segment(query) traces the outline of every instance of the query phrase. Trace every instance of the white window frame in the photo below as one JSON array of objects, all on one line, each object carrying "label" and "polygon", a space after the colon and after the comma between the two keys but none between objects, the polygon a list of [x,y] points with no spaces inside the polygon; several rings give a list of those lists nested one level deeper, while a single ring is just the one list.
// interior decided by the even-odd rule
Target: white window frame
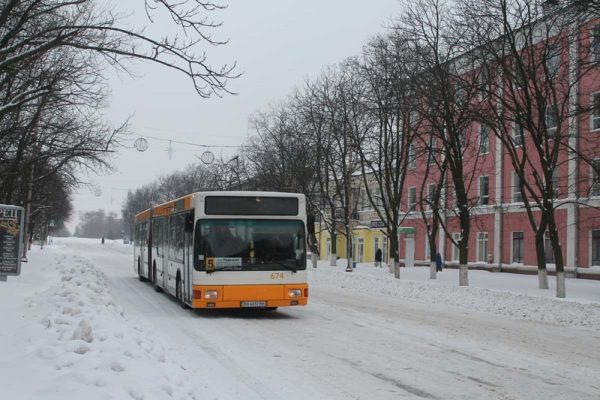
[{"label": "white window frame", "polygon": [[[600,196],[600,176],[596,175],[595,170],[593,167],[593,164],[596,164],[596,163],[600,164],[600,158],[597,158],[592,160],[592,165],[588,166],[590,167],[589,189],[589,196],[591,197],[595,197]],[[595,190],[594,191],[594,186],[596,186]],[[594,185],[594,182],[596,182],[596,185]]]},{"label": "white window frame", "polygon": [[552,77],[556,77],[560,70],[560,48],[557,43],[547,44],[546,50],[547,48],[546,55],[546,67]]},{"label": "white window frame", "polygon": [[[477,235],[477,262],[482,262],[487,263],[488,249],[488,232],[478,232]],[[482,244],[484,244],[485,248],[482,255],[481,252],[482,251],[481,247]]]},{"label": "white window frame", "polygon": [[589,265],[592,266],[600,266],[600,262],[596,263],[592,262],[594,261],[593,256],[593,248],[594,250],[593,241],[593,235],[594,231],[600,231],[600,227],[599,229],[591,229],[589,232]]},{"label": "white window frame", "polygon": [[[521,264],[522,266],[524,259],[524,247],[525,239],[524,232],[522,231],[515,231],[511,232],[511,254],[510,252],[511,259],[511,263],[516,264]],[[523,256],[521,260],[522,261],[515,261],[514,258],[514,241],[515,237],[513,236],[517,233],[523,234],[522,235],[522,245],[521,249],[523,249]]]},{"label": "white window frame", "polygon": [[[596,92],[591,94],[590,99],[590,105],[591,103],[590,112],[590,131],[600,131],[600,92]],[[598,98],[598,109],[596,109],[594,99],[596,95]],[[595,123],[597,124],[595,128]],[[597,112],[597,114],[594,113]]]},{"label": "white window frame", "polygon": [[[558,123],[559,125],[558,116],[558,110],[557,106],[553,105],[549,105],[546,109],[546,126],[548,135],[548,139],[553,139],[558,131]],[[555,122],[557,124],[552,127],[549,125],[551,121],[549,117],[554,111],[556,118]]]},{"label": "white window frame", "polygon": [[[522,193],[520,187],[520,185],[517,185],[517,179],[520,179],[519,175],[514,171],[513,172],[511,176],[511,184],[512,190],[511,197],[512,203],[519,203],[523,202],[523,198]],[[521,199],[517,200],[516,198],[517,193]]]},{"label": "white window frame", "polygon": [[[416,187],[409,187],[407,193],[407,212],[412,212],[416,211]],[[411,191],[414,192],[413,201],[411,205],[411,202]]]},{"label": "white window frame", "polygon": [[407,167],[410,169],[415,169],[417,164],[416,150],[414,144],[410,144],[408,150],[408,162]]},{"label": "white window frame", "polygon": [[[521,115],[516,115],[512,124],[512,140],[515,147],[522,147],[525,139],[525,129],[523,125],[518,122],[521,118]],[[519,132],[523,132],[522,136]]]},{"label": "white window frame", "polygon": [[432,203],[434,199],[432,199],[432,187],[434,191],[437,189],[437,185],[434,183],[432,184],[428,184],[428,193],[427,198],[426,209],[428,210],[432,209],[431,204]]},{"label": "white window frame", "polygon": [[491,85],[491,78],[489,75],[489,70],[484,66],[482,66],[479,73],[478,80],[478,97],[480,101],[487,100],[488,96],[487,90],[489,90]]},{"label": "white window frame", "polygon": [[[490,201],[489,178],[490,177],[486,175],[484,176],[480,176],[478,180],[478,204],[481,205],[489,205]],[[487,194],[483,195],[482,192],[482,182],[486,177],[487,179]],[[485,203],[483,200],[485,197]]]},{"label": "white window frame", "polygon": [[600,24],[594,24],[591,29],[590,34],[590,60],[592,63],[596,63],[600,62]]},{"label": "white window frame", "polygon": [[[490,135],[491,129],[488,125],[484,124],[480,124],[479,137],[479,154],[488,154],[490,151]],[[486,148],[484,150],[483,147],[483,143],[487,143],[486,144]],[[486,139],[485,142],[484,142],[484,138]],[[484,137],[484,133],[485,131],[485,135]]]},{"label": "white window frame", "polygon": [[424,240],[425,248],[425,256],[424,260],[429,261],[431,260],[431,257],[429,239],[427,233],[425,233],[425,242]]},{"label": "white window frame", "polygon": [[[453,243],[455,242],[451,242],[452,250],[452,254],[451,254],[453,263],[454,262],[459,262],[460,254],[458,246]],[[452,235],[452,239],[457,242],[460,241],[461,237],[461,233],[459,232],[453,232]]]}]

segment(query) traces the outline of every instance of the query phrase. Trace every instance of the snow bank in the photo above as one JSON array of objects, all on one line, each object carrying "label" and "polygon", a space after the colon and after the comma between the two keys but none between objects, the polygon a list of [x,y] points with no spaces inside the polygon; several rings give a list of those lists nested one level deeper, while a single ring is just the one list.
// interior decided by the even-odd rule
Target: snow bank
[{"label": "snow bank", "polygon": [[[518,319],[553,323],[600,330],[600,302],[578,299],[560,299],[513,292],[476,287],[461,287],[436,281],[419,281],[402,278],[398,280],[388,273],[386,268],[376,268],[359,264],[355,271],[350,273],[344,271],[342,262],[338,262],[338,267],[332,267],[323,261],[316,270],[309,267],[311,284],[335,286],[365,294],[390,297],[422,303],[457,307],[469,310],[495,314]],[[407,270],[416,270],[401,268],[401,278]],[[522,276],[516,276],[512,279],[522,279]],[[428,274],[428,269],[421,269]]]},{"label": "snow bank", "polygon": [[[109,289],[106,276],[86,260],[74,254],[45,252],[45,256],[55,258],[51,262],[56,268],[58,281],[48,288],[25,299],[26,305],[34,310],[37,320],[34,345],[30,352],[41,361],[48,369],[41,374],[46,381],[35,389],[34,397],[48,399],[58,398],[115,399],[195,399],[199,392],[190,384],[192,380],[179,364],[172,363],[166,356],[164,348],[152,338],[152,332],[147,332],[128,321],[124,314],[122,306],[116,304]],[[202,379],[194,376],[196,382]]]}]

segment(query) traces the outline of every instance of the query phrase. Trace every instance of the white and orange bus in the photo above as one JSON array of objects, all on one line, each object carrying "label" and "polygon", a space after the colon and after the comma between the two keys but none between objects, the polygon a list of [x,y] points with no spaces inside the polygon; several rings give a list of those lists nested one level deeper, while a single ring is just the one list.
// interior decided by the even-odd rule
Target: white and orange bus
[{"label": "white and orange bus", "polygon": [[307,305],[308,289],[306,267],[306,234],[314,232],[314,222],[307,223],[305,195],[289,193],[232,191],[227,192],[198,192],[155,206],[136,215],[134,239],[134,270],[142,281],[150,281],[156,290],[172,294],[184,307],[199,308],[238,308],[253,307],[271,310],[285,306]]}]

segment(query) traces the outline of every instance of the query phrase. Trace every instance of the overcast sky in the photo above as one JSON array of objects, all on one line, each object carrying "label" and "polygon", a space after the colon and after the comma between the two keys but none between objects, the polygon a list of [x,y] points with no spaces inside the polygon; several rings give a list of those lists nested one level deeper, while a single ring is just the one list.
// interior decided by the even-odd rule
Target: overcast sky
[{"label": "overcast sky", "polygon": [[[111,74],[110,81],[112,95],[105,113],[111,123],[118,125],[131,116],[129,145],[140,135],[215,146],[239,146],[252,134],[247,122],[251,115],[285,98],[307,78],[316,78],[323,67],[337,63],[349,56],[358,55],[370,36],[383,32],[394,16],[398,16],[401,6],[398,0],[236,0],[231,0],[227,9],[211,14],[214,19],[223,22],[223,26],[214,32],[217,39],[229,39],[229,44],[215,48],[207,48],[208,61],[213,64],[238,62],[238,71],[244,74],[227,86],[238,95],[202,99],[195,92],[189,80],[172,71],[152,65],[136,64],[133,69],[138,78],[132,78],[123,74]],[[131,148],[122,148],[112,159],[116,171],[111,174],[82,176],[94,185],[96,190],[83,186],[74,196],[74,214],[68,226],[73,233],[80,212],[101,209],[119,213],[128,189],[135,189],[173,171],[182,169],[187,165],[198,161],[202,148],[173,143],[170,160],[167,141],[148,139],[149,149],[143,153]],[[229,156],[237,150],[231,147],[211,148],[215,155]],[[133,11],[132,21],[145,21],[145,14]],[[116,2],[119,6],[132,3]]]}]

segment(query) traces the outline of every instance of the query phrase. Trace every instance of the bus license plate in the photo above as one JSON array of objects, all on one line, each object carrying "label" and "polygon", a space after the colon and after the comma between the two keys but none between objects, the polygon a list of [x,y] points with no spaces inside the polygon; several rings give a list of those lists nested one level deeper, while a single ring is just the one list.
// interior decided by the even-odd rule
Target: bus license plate
[{"label": "bus license plate", "polygon": [[241,303],[241,307],[266,307],[266,301],[242,301]]}]

